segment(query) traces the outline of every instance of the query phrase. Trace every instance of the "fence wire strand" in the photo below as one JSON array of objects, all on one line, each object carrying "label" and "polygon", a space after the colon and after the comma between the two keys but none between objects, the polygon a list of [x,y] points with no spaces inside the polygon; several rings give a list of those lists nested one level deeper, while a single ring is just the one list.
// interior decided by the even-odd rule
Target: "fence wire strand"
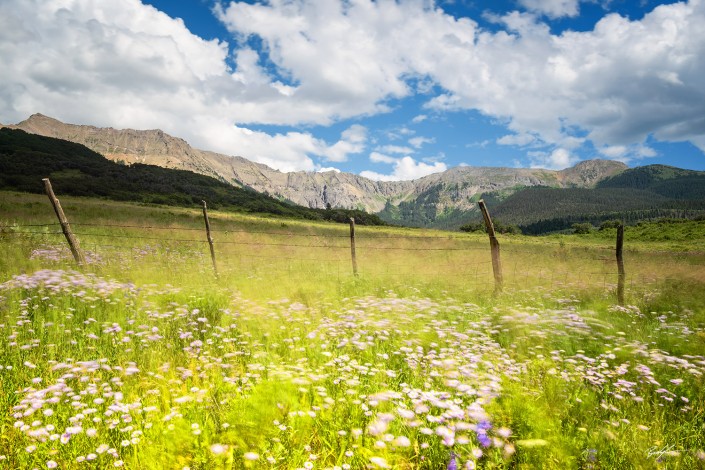
[{"label": "fence wire strand", "polygon": [[[613,290],[619,273],[614,268],[616,247],[595,244],[578,246],[556,241],[534,239],[515,245],[511,237],[498,237],[506,273],[519,285],[531,284],[531,280],[553,286],[586,285],[599,285]],[[357,229],[356,242],[358,258],[368,263],[361,271],[392,278],[404,279],[410,277],[426,258],[420,255],[415,258],[416,263],[386,263],[378,266],[370,262],[377,252],[448,253],[444,262],[429,265],[436,273],[447,272],[463,274],[463,284],[484,285],[490,284],[492,274],[489,245],[486,240],[457,234],[436,236],[420,235],[383,235]],[[180,232],[204,232],[204,228],[124,224],[72,223],[73,227],[122,229],[137,232],[118,234],[81,230],[73,233],[82,238],[83,247],[93,248],[96,252],[114,250],[121,259],[123,251],[133,252],[154,249],[140,256],[139,261],[148,260],[159,249],[167,249],[167,256],[184,256],[168,244],[181,244],[202,245],[208,243],[207,239],[184,238],[144,234],[143,232],[167,230],[176,234]],[[236,246],[305,249],[327,249],[326,253],[350,249],[350,244],[343,244],[338,240],[351,237],[346,233],[307,233],[271,230],[249,230],[245,228],[213,228],[212,232],[220,234],[214,246]],[[237,254],[232,262],[238,268],[224,268],[221,273],[243,274],[243,269],[250,271],[246,275],[259,277],[266,270],[291,273],[292,267],[316,269],[327,276],[349,276],[350,257],[343,254],[323,257],[259,254],[257,249]],[[653,265],[653,255],[667,255],[669,261],[673,262],[693,256],[704,256],[705,252],[640,251],[638,247],[623,250],[629,257],[628,269],[636,270]],[[63,235],[63,231],[51,230],[61,224],[55,223],[10,224],[0,227],[0,239],[10,236],[50,236]],[[583,269],[571,270],[558,270],[540,267],[536,264],[521,269],[517,266],[530,264],[533,258],[545,258],[548,253],[561,262],[579,261],[584,264]],[[663,278],[662,272],[647,273],[640,272],[634,275],[627,274],[627,281],[632,288],[639,279],[652,281]],[[139,240],[159,243],[145,247],[90,242],[96,240]],[[388,240],[404,240],[411,244],[426,241],[438,241],[451,246],[394,246],[383,243]],[[463,259],[462,252],[469,253],[485,252],[487,256],[483,261]],[[266,240],[231,239],[238,235],[256,236],[263,235],[271,237],[271,241]],[[311,244],[287,241],[296,237],[316,239]],[[705,260],[691,257],[693,266],[705,266]],[[319,243],[327,238],[337,243]]]}]

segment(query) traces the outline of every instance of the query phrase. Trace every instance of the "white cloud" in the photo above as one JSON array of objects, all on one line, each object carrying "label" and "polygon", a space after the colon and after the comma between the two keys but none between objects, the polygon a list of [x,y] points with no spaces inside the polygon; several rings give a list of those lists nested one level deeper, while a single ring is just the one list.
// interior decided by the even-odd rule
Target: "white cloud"
[{"label": "white cloud", "polygon": [[[308,120],[307,115],[318,115],[317,105],[296,102],[291,99],[297,91],[294,87],[272,80],[260,65],[258,52],[243,47],[234,53],[235,71],[227,66],[228,44],[214,40],[206,41],[190,33],[183,23],[135,0],[51,2],[36,0],[8,0],[0,3],[0,104],[0,121],[17,122],[38,111],[68,122],[137,129],[159,128],[185,139],[194,146],[227,154],[240,155],[283,171],[316,169],[314,158],[339,162],[365,149],[366,128],[355,124],[344,132],[339,141],[331,145],[305,132],[270,134],[252,131],[236,123]],[[326,111],[322,120],[330,119]]]},{"label": "white cloud", "polygon": [[500,145],[525,146],[533,143],[537,140],[534,136],[528,133],[523,133],[519,134],[509,134],[497,139],[496,143]]},{"label": "white cloud", "polygon": [[369,111],[389,97],[401,97],[411,93],[404,77],[422,77],[446,90],[426,103],[429,108],[440,110],[474,109],[503,121],[516,134],[530,133],[547,146],[563,147],[566,137],[589,139],[598,146],[642,144],[649,135],[667,141],[690,141],[703,148],[705,129],[705,81],[700,79],[705,71],[705,2],[698,0],[662,5],[635,22],[612,13],[599,21],[593,31],[554,34],[534,13],[552,17],[573,16],[578,13],[579,0],[523,0],[523,5],[535,13],[512,12],[497,19],[505,30],[494,32],[480,29],[470,18],[453,18],[428,1],[388,2],[326,0],[314,1],[293,0],[252,5],[234,1],[224,12],[223,18],[234,33],[261,36],[271,51],[270,59],[300,84],[297,92],[308,98],[326,101],[335,97],[341,105],[338,116]]},{"label": "white cloud", "polygon": [[329,172],[341,173],[341,170],[337,169],[339,168],[331,167],[323,167],[316,170],[318,173]]},{"label": "white cloud", "polygon": [[385,145],[387,146],[382,146],[377,149],[383,152],[397,154],[408,155],[414,153],[413,149],[409,147],[392,145]]},{"label": "white cloud", "polygon": [[338,0],[273,2],[261,4],[250,4],[243,2],[233,2],[217,8],[220,19],[237,36],[257,35],[266,42],[270,60],[298,84],[296,94],[298,103],[307,103],[318,108],[319,115],[310,117],[311,121],[324,122],[334,117],[339,118],[379,112],[387,108],[380,102],[390,96],[400,97],[407,96],[411,91],[403,77],[408,69],[394,47],[380,47],[380,41],[394,40],[395,26],[404,20],[406,15],[418,9],[418,5],[403,6],[385,2],[377,4],[367,1],[344,3]]},{"label": "white cloud", "polygon": [[419,136],[418,137],[414,137],[410,139],[408,141],[410,145],[417,149],[428,143],[433,143],[435,142],[435,138],[430,138]]},{"label": "white cloud", "polygon": [[575,155],[571,154],[569,150],[561,148],[557,148],[551,152],[543,152],[537,151],[528,153],[531,160],[531,168],[541,168],[558,170],[570,167],[580,160]]},{"label": "white cloud", "polygon": [[626,163],[636,159],[640,159],[653,157],[657,155],[655,150],[645,145],[631,145],[627,146],[623,145],[617,145],[613,146],[605,146],[598,149],[601,155],[606,158],[621,161]]},{"label": "white cloud", "polygon": [[[616,158],[634,158],[647,153],[646,140],[691,141],[705,152],[705,1],[695,0],[661,5],[635,22],[615,14],[602,18],[592,31],[553,34],[537,13],[551,17],[572,15],[578,0],[523,0],[523,5],[534,13],[513,12],[498,19],[500,31],[482,30],[472,19],[451,17],[431,1],[313,0],[274,0],[252,4],[236,1],[220,7],[219,17],[239,41],[255,34],[265,43],[262,51],[243,47],[233,53],[234,70],[228,66],[230,45],[216,40],[206,41],[190,33],[182,23],[137,0],[3,0],[0,4],[0,112],[1,122],[17,122],[38,111],[69,122],[126,128],[161,128],[202,148],[243,156],[283,169],[316,169],[320,160],[339,162],[365,150],[366,142],[356,128],[331,145],[304,131],[272,135],[246,129],[250,124],[326,124],[355,116],[368,116],[388,110],[387,100],[438,88],[444,90],[426,104],[433,109],[474,109],[507,125],[512,135],[531,135],[554,152],[538,157],[554,167],[572,158],[576,149],[586,141]],[[427,171],[423,166],[401,166],[398,175]],[[405,128],[396,131],[396,137],[408,139],[415,131]],[[408,144],[417,149],[429,141],[416,136]],[[625,155],[608,149],[621,147],[631,149]],[[276,69],[262,67],[263,58]]]},{"label": "white cloud", "polygon": [[424,114],[421,114],[416,116],[412,119],[413,124],[414,123],[420,123],[428,119],[428,116]]},{"label": "white cloud", "polygon": [[365,144],[367,139],[367,131],[365,127],[360,125],[355,124],[342,133],[341,140],[329,147],[319,154],[326,158],[327,160],[337,162],[343,162],[347,160],[349,154],[354,154],[362,152],[365,148]]},{"label": "white cloud", "polygon": [[370,161],[376,163],[383,163],[392,164],[396,163],[399,159],[377,152],[372,152],[369,157]]},{"label": "white cloud", "polygon": [[571,17],[577,16],[579,12],[579,0],[519,0],[519,3],[527,9],[531,11],[546,15],[551,18],[557,18],[566,16]]},{"label": "white cloud", "polygon": [[419,162],[408,156],[395,160],[394,164],[394,168],[391,174],[382,174],[370,171],[362,171],[360,175],[367,178],[378,181],[396,181],[413,180],[435,173],[443,172],[447,170],[447,166],[441,162],[437,162],[430,164]]},{"label": "white cloud", "polygon": [[280,133],[272,135],[264,132],[253,131],[244,127],[232,126],[228,122],[210,117],[202,117],[199,121],[198,126],[201,130],[202,138],[206,141],[217,151],[225,152],[229,149],[237,148],[240,155],[244,155],[249,159],[283,171],[315,171],[317,166],[311,157],[316,156],[328,161],[341,162],[346,160],[349,154],[362,152],[365,147],[366,131],[363,126],[355,125],[343,132],[339,141],[331,145],[313,136],[309,133],[295,132]]},{"label": "white cloud", "polygon": [[244,85],[257,86],[265,85],[269,84],[269,78],[259,64],[259,57],[258,53],[250,48],[243,48],[235,52],[236,72],[231,75],[234,80]]}]

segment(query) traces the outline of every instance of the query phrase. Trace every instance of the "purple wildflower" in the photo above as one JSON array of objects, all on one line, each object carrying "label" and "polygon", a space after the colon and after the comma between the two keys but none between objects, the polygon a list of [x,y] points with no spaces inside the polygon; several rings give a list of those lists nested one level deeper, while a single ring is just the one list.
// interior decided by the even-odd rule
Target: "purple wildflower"
[{"label": "purple wildflower", "polygon": [[455,453],[451,451],[450,454],[450,459],[447,468],[447,470],[457,470],[457,458]]},{"label": "purple wildflower", "polygon": [[482,447],[488,447],[491,445],[491,441],[489,437],[484,433],[479,433],[477,437],[478,437],[478,440]]}]

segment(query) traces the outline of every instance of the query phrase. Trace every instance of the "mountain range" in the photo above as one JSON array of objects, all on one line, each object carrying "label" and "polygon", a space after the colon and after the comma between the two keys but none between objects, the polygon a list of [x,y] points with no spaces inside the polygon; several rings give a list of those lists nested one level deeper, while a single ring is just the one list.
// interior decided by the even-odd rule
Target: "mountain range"
[{"label": "mountain range", "polygon": [[362,211],[341,209],[312,209],[279,200],[253,190],[236,187],[211,177],[193,172],[137,163],[130,165],[116,163],[82,145],[60,139],[31,134],[19,129],[0,128],[0,189],[34,193],[44,193],[42,178],[49,178],[58,194],[143,203],[189,207],[198,207],[206,200],[210,208],[236,212],[244,212],[311,220],[324,220],[347,223],[352,216],[359,225],[384,225],[380,218]]},{"label": "mountain range", "polygon": [[[628,211],[683,208],[682,200],[692,201],[687,206],[691,209],[699,209],[697,188],[705,186],[705,173],[655,165],[630,169],[622,163],[606,160],[583,161],[573,167],[558,171],[539,169],[482,167],[457,167],[412,181],[381,182],[371,180],[354,174],[337,172],[281,172],[238,156],[230,156],[193,148],[184,140],[167,134],[160,130],[123,130],[68,124],[40,114],[35,114],[15,125],[3,126],[39,135],[66,140],[83,145],[111,160],[129,165],[144,164],[189,171],[212,177],[236,187],[249,188],[281,200],[311,208],[323,209],[327,207],[362,210],[379,215],[383,220],[404,225],[455,228],[470,220],[479,218],[477,201],[484,197],[491,209],[505,221],[527,227],[538,222],[567,215],[562,210],[556,210],[555,204],[571,195],[563,205],[571,205],[568,215],[576,218]],[[644,171],[651,167],[663,187],[660,195],[652,186],[639,187],[633,182],[644,180]],[[681,180],[689,180],[683,194],[674,194],[670,186],[682,187]]]}]

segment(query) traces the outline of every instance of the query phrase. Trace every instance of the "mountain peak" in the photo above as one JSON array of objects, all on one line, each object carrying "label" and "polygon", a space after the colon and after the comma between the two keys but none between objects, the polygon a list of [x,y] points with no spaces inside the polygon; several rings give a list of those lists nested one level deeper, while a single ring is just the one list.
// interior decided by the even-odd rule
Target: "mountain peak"
[{"label": "mountain peak", "polygon": [[27,119],[19,124],[18,125],[26,123],[36,123],[40,122],[45,123],[52,123],[63,124],[62,122],[54,118],[44,115],[40,113],[34,113]]},{"label": "mountain peak", "polygon": [[628,169],[628,166],[624,163],[611,160],[599,159],[592,159],[579,162],[572,167],[559,171],[559,177],[566,186],[588,187],[592,187],[600,181],[611,176],[618,174]]}]

